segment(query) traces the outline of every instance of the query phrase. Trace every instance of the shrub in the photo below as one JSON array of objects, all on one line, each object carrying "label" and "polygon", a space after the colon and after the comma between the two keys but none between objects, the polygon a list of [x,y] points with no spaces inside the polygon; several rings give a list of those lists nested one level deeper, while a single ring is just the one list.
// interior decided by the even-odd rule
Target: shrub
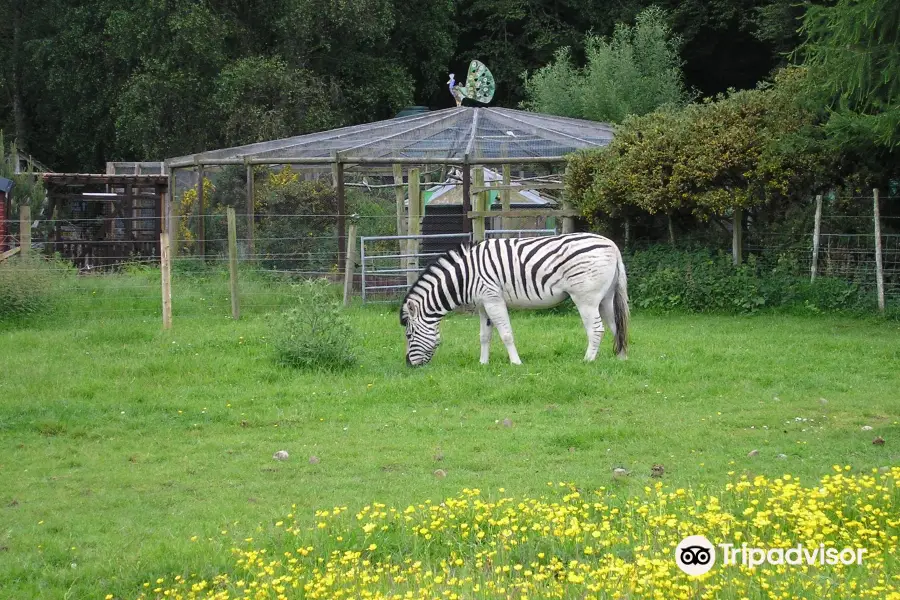
[{"label": "shrub", "polygon": [[766,308],[781,308],[800,307],[814,312],[835,311],[861,311],[871,308],[872,302],[855,282],[835,278],[821,277],[811,284],[808,275],[787,257],[774,258],[751,255],[743,265],[734,266],[730,255],[722,252],[714,253],[704,250],[676,250],[667,246],[657,246],[634,251],[625,256],[631,298],[635,307],[661,311],[684,310],[690,312],[751,313]]},{"label": "shrub", "polygon": [[296,291],[296,306],[283,313],[274,337],[274,341],[278,362],[284,365],[304,369],[338,371],[355,365],[356,357],[354,353],[355,335],[342,309],[333,286],[325,279],[300,282],[293,286]]},{"label": "shrub", "polygon": [[59,261],[30,256],[26,258],[16,257],[0,263],[0,322],[18,321],[48,312],[53,309],[63,282],[71,275],[72,267]]}]

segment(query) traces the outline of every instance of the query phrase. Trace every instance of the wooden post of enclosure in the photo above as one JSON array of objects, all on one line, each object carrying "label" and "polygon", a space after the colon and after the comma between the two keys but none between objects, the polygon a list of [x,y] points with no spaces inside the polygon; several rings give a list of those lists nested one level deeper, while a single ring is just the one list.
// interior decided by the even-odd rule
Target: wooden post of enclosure
[{"label": "wooden post of enclosure", "polygon": [[[502,184],[503,188],[501,192],[501,197],[502,211],[507,211],[511,210],[511,168],[509,164],[504,164],[502,174]],[[505,230],[511,230],[512,220],[504,216],[501,220],[501,228]],[[508,233],[501,237],[512,237],[512,235]]]},{"label": "wooden post of enclosure", "polygon": [[205,216],[204,179],[204,169],[202,164],[198,166],[197,197],[199,216],[198,234],[199,250],[201,259],[205,261],[206,252],[205,233]]},{"label": "wooden post of enclosure", "polygon": [[27,257],[30,253],[32,243],[31,238],[31,210],[29,205],[20,205],[20,256]]},{"label": "wooden post of enclosure", "polygon": [[817,273],[817,267],[820,238],[821,219],[822,213],[822,194],[816,196],[816,206],[814,222],[813,245],[812,249],[811,272],[811,282],[815,281]]},{"label": "wooden post of enclosure", "polygon": [[345,307],[349,305],[353,286],[353,279],[355,267],[355,249],[357,234],[357,224],[355,220],[350,223],[349,227],[347,251],[345,270],[343,304]]},{"label": "wooden post of enclosure", "polygon": [[[488,193],[482,189],[485,187],[485,180],[484,167],[478,165],[475,169],[474,183],[476,188],[475,203],[475,211],[487,211],[485,199]],[[484,216],[474,218],[472,232],[473,230],[473,238],[476,243],[485,240],[485,229],[486,221]]]},{"label": "wooden post of enclosure", "polygon": [[405,200],[406,196],[403,183],[403,166],[400,164],[393,164],[393,179],[395,187],[396,214],[397,218],[397,235],[406,235],[407,230]]},{"label": "wooden post of enclosure", "polygon": [[[500,193],[501,207],[502,212],[511,210],[511,165],[505,162],[502,166],[502,188]],[[499,219],[501,229],[508,230],[512,228],[512,219],[505,217]],[[508,143],[503,141],[500,148],[501,158],[507,158],[509,154]],[[505,238],[513,236],[507,233],[500,236]]]},{"label": "wooden post of enclosure", "polygon": [[[419,168],[415,168],[408,171],[409,206],[408,229],[408,235],[412,236],[416,236],[420,235],[421,230],[420,207],[421,209],[420,173]],[[407,282],[408,286],[412,286],[418,277],[419,260],[418,255],[420,244],[418,239],[409,239],[407,247],[407,254],[409,255],[407,265]]]},{"label": "wooden post of enclosure", "polygon": [[157,186],[156,190],[158,198],[157,207],[157,213],[159,220],[157,231],[159,233],[166,231],[166,196],[166,192],[164,186]]},{"label": "wooden post of enclosure", "polygon": [[[407,213],[405,205],[405,200],[406,196],[403,181],[403,167],[400,163],[393,164],[393,176],[396,206],[397,227],[395,235],[402,236],[407,234]],[[399,269],[406,269],[408,262],[406,258],[402,256],[399,260]],[[406,254],[407,244],[401,240],[399,254]]]},{"label": "wooden post of enclosure", "polygon": [[177,239],[178,223],[175,208],[176,180],[177,182],[176,169],[170,168],[168,176],[168,182],[166,199],[165,216],[166,225],[165,230],[168,234],[170,257],[177,257]]},{"label": "wooden post of enclosure", "polygon": [[736,206],[733,210],[733,240],[732,244],[733,256],[733,265],[739,265],[742,263],[743,230],[742,231],[743,209]]},{"label": "wooden post of enclosure", "polygon": [[342,264],[345,259],[346,249],[345,208],[344,166],[336,152],[333,156],[332,174],[337,203],[337,221],[336,225],[338,234],[338,265]]},{"label": "wooden post of enclosure", "polygon": [[162,308],[163,325],[164,329],[170,329],[172,326],[172,309],[171,286],[171,271],[170,242],[168,233],[164,230],[160,235],[161,263]]},{"label": "wooden post of enclosure", "polygon": [[876,257],[876,279],[879,311],[883,313],[885,308],[883,271],[881,233],[879,198],[879,190],[874,188],[873,193],[874,227]]},{"label": "wooden post of enclosure", "polygon": [[[562,218],[562,233],[565,234],[574,233],[574,217],[567,216]],[[562,205],[564,210],[572,210],[573,208],[570,202],[564,200]]]},{"label": "wooden post of enclosure", "polygon": [[230,206],[226,209],[227,219],[229,267],[232,315],[235,320],[238,320],[240,316],[238,286],[238,266],[237,247],[236,224],[236,217],[234,208]]},{"label": "wooden post of enclosure", "polygon": [[461,170],[462,177],[463,209],[463,233],[470,233],[472,230],[472,223],[467,214],[472,210],[471,201],[471,169],[467,155]]},{"label": "wooden post of enclosure", "polygon": [[253,166],[247,163],[246,170],[246,209],[247,229],[248,255],[252,261],[255,253],[255,244],[254,240],[255,230],[255,209],[254,194],[255,196],[254,183],[255,185]]}]

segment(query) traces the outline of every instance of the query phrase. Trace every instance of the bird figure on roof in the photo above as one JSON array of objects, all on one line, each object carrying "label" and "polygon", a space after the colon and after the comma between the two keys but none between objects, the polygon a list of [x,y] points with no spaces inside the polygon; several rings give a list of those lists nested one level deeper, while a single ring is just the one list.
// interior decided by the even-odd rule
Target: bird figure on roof
[{"label": "bird figure on roof", "polygon": [[484,104],[489,103],[493,98],[496,88],[494,77],[488,68],[478,60],[472,60],[469,66],[467,80],[463,86],[456,82],[454,73],[450,73],[447,84],[450,92],[456,102],[457,106],[461,106],[465,98]]}]

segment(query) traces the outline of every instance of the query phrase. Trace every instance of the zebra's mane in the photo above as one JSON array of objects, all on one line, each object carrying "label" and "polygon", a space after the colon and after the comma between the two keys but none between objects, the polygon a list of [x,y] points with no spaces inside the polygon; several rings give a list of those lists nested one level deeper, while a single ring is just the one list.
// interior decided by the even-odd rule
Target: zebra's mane
[{"label": "zebra's mane", "polygon": [[467,242],[463,242],[455,245],[432,260],[428,263],[419,276],[407,292],[401,304],[401,311],[403,306],[407,301],[419,282],[421,281],[425,274],[431,273],[435,265],[442,259],[449,259],[455,254],[459,256],[464,256],[471,248],[474,244]]}]

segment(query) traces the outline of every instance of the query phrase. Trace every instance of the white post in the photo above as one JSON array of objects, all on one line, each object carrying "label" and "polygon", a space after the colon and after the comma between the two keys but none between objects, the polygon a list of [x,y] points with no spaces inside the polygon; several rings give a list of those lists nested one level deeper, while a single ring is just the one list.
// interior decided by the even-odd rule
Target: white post
[{"label": "white post", "polygon": [[873,189],[874,226],[875,243],[876,257],[876,277],[879,311],[883,313],[885,308],[883,272],[881,236],[879,201],[879,193],[878,189]]},{"label": "white post", "polygon": [[815,281],[817,273],[817,264],[820,239],[820,234],[822,207],[822,194],[816,196],[816,206],[814,226],[813,243],[811,269],[811,282]]}]

